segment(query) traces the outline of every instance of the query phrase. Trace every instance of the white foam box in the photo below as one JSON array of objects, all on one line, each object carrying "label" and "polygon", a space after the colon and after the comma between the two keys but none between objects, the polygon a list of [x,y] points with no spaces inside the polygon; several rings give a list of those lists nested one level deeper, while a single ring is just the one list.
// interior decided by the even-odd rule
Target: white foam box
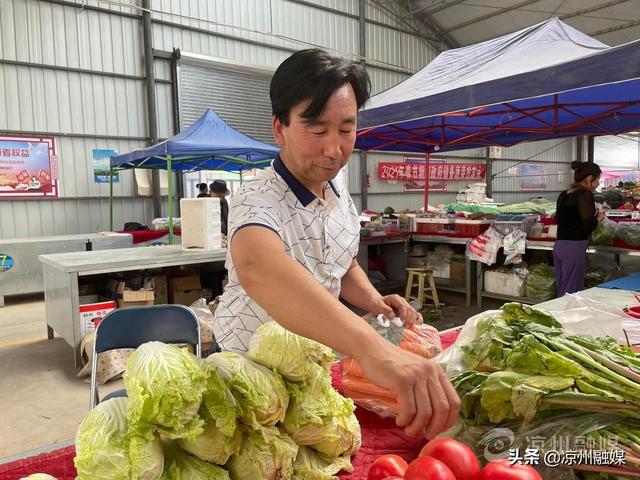
[{"label": "white foam box", "polygon": [[524,297],[526,292],[525,287],[525,279],[517,275],[510,273],[505,273],[493,271],[484,271],[484,290],[487,292],[520,297]]},{"label": "white foam box", "polygon": [[446,265],[438,269],[433,269],[432,271],[434,278],[450,279],[450,264],[446,264]]},{"label": "white foam box", "polygon": [[206,198],[184,198],[180,200],[181,214],[181,240],[183,249],[215,250],[221,248],[221,231],[220,202],[218,198],[208,197]]}]

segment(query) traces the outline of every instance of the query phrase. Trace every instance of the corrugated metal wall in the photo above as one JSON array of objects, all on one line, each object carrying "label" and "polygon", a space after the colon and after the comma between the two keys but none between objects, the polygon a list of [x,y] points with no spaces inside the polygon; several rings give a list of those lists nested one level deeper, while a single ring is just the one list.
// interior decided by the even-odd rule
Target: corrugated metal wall
[{"label": "corrugated metal wall", "polygon": [[[125,152],[144,145],[147,132],[140,22],[137,18],[70,6],[55,2],[31,0],[3,0],[0,4],[0,131],[4,133],[38,133],[55,137],[58,154],[61,198],[57,200],[0,200],[0,238],[92,232],[109,229],[108,184],[93,183],[92,152],[93,148],[107,148]],[[131,172],[122,172],[119,183],[114,185],[114,194],[119,198],[114,204],[114,225],[122,227],[124,220],[150,221],[152,215],[149,200],[136,198]]]},{"label": "corrugated metal wall", "polygon": [[[46,234],[91,232],[108,227],[107,186],[92,183],[91,151],[95,148],[113,148],[122,152],[145,145],[148,132],[142,39],[141,0],[101,2],[94,0],[0,0],[0,132],[49,134],[56,137],[59,153],[61,200],[0,201],[0,238]],[[294,50],[311,46],[323,47],[354,58],[359,55],[358,0],[152,0],[153,49],[170,53],[174,48],[260,67],[274,68]],[[370,2],[366,2],[366,56],[374,93],[393,86],[433,59],[438,54],[432,46],[409,31],[411,27]],[[171,62],[165,58],[154,59],[159,137],[164,138],[175,133]],[[136,197],[131,172],[123,172],[116,188],[115,225],[120,226],[125,219],[147,223],[153,218],[149,199]],[[369,193],[369,205],[403,207],[420,205],[421,195],[394,191],[395,187],[379,185]],[[360,188],[359,159],[355,155],[349,170],[349,188],[356,194]],[[539,159],[566,159],[567,149],[561,148]],[[390,158],[383,154],[372,154],[369,161],[369,171],[374,172],[375,158]],[[502,186],[498,178],[495,190],[512,190],[512,184]]]}]

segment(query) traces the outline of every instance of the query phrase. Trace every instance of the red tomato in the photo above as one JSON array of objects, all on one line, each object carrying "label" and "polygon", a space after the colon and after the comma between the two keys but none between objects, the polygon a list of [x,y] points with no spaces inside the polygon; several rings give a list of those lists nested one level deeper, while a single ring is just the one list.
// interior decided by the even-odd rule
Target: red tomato
[{"label": "red tomato", "polygon": [[452,471],[442,462],[432,457],[424,456],[412,461],[405,473],[404,480],[456,480],[456,478]]},{"label": "red tomato", "polygon": [[512,464],[507,460],[495,460],[486,465],[481,474],[481,480],[542,480],[542,476],[530,465],[516,464]]},{"label": "red tomato", "polygon": [[387,480],[393,478],[402,478],[408,466],[407,462],[397,455],[391,454],[387,454],[379,457],[374,461],[369,470],[367,480]]},{"label": "red tomato", "polygon": [[421,451],[419,456],[429,456],[437,459],[444,463],[453,473],[457,479],[474,480],[479,480],[481,472],[481,465],[471,449],[463,443],[451,438],[436,438],[425,445]]}]

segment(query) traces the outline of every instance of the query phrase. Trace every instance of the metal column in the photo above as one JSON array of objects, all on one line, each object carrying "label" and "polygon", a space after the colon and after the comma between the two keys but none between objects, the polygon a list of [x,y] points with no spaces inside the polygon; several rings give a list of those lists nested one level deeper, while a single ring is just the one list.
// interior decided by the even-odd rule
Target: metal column
[{"label": "metal column", "polygon": [[[151,4],[151,0],[143,0],[143,36],[147,101],[147,112],[149,128],[149,142],[151,146],[158,142],[157,113],[155,90],[155,79],[153,49],[152,37]],[[153,203],[154,217],[162,217],[161,198],[159,171],[156,169],[152,169],[152,183]]]}]

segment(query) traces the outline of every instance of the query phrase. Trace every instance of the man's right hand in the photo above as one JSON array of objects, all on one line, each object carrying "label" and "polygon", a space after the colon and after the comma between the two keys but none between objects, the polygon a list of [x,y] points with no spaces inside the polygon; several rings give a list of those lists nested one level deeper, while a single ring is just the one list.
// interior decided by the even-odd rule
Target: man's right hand
[{"label": "man's right hand", "polygon": [[357,359],[363,370],[364,375],[375,384],[390,391],[397,399],[400,411],[395,423],[400,427],[404,427],[407,435],[416,436],[422,432],[427,439],[431,439],[453,426],[458,415],[460,404],[459,396],[442,369],[437,363],[401,349],[385,341],[374,351],[370,350]]}]

